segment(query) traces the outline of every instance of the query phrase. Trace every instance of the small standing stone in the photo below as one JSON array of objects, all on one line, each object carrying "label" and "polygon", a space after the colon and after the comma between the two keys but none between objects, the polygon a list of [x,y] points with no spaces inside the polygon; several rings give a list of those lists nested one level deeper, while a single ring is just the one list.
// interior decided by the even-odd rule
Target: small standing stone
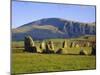
[{"label": "small standing stone", "polygon": [[76,44],[76,48],[79,48],[80,47],[79,44]]},{"label": "small standing stone", "polygon": [[75,42],[72,42],[72,47],[75,47]]},{"label": "small standing stone", "polygon": [[49,41],[49,43],[51,50],[54,50],[54,45],[53,41]]},{"label": "small standing stone", "polygon": [[87,43],[87,47],[90,47],[90,43],[88,41]]},{"label": "small standing stone", "polygon": [[42,50],[46,49],[44,40],[40,45],[40,47]]},{"label": "small standing stone", "polygon": [[81,49],[79,54],[82,55],[88,55],[87,51],[86,51],[82,49]]},{"label": "small standing stone", "polygon": [[63,43],[63,48],[67,48],[67,42],[65,40]]}]

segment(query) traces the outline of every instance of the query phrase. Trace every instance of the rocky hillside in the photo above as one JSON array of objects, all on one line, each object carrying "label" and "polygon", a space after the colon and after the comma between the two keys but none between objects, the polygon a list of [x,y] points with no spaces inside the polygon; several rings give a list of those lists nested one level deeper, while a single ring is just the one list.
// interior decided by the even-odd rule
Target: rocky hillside
[{"label": "rocky hillside", "polygon": [[14,29],[12,29],[12,39],[15,40],[24,40],[25,35],[29,35],[32,36],[33,39],[40,40],[51,38],[66,38],[77,37],[85,35],[94,35],[96,34],[96,30],[95,30],[96,28],[95,23],[84,23],[71,21],[63,19],[57,18],[44,18],[46,19],[42,19],[26,24]]}]

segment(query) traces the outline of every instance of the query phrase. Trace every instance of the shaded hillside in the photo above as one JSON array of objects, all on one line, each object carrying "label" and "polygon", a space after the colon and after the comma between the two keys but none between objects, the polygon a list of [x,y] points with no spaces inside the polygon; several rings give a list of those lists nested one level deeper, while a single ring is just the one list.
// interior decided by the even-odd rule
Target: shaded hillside
[{"label": "shaded hillside", "polygon": [[17,28],[13,29],[12,30],[12,39],[15,40],[24,40],[25,35],[31,35],[33,39],[42,40],[42,39],[55,38],[68,38],[81,36],[86,35],[95,35],[96,33],[95,27],[95,23],[83,23],[71,21],[66,20],[58,18],[44,18],[46,19],[42,19],[26,24],[25,24]]}]

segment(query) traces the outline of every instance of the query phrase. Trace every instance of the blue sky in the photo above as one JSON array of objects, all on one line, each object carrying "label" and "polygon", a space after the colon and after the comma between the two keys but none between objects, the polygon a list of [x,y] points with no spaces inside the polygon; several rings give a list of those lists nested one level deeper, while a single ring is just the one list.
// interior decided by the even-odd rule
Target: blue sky
[{"label": "blue sky", "polygon": [[91,6],[77,5],[60,4],[57,4],[43,3],[27,2],[13,1],[12,4],[12,28],[15,28],[27,23],[37,20],[44,18],[61,18],[69,20],[77,21],[82,22],[89,22],[87,23],[91,22],[95,22],[95,6]]}]

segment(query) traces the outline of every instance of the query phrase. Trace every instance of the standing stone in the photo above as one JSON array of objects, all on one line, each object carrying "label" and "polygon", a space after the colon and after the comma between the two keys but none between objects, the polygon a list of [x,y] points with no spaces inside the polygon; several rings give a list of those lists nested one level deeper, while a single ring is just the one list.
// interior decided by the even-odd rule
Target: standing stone
[{"label": "standing stone", "polygon": [[73,43],[71,41],[70,46],[71,49]]},{"label": "standing stone", "polygon": [[50,53],[54,53],[54,45],[52,41],[49,41],[48,44],[48,48]]},{"label": "standing stone", "polygon": [[58,54],[68,54],[68,51],[64,48],[60,48],[55,52]]},{"label": "standing stone", "polygon": [[75,42],[72,42],[72,47],[75,47]]},{"label": "standing stone", "polygon": [[50,45],[46,43],[46,46],[45,53],[50,53]]},{"label": "standing stone", "polygon": [[40,45],[40,49],[41,53],[46,50],[46,45],[44,41],[42,41],[42,43]]},{"label": "standing stone", "polygon": [[79,48],[80,47],[79,44],[76,44],[76,48]]},{"label": "standing stone", "polygon": [[83,43],[83,47],[86,47],[86,43]]},{"label": "standing stone", "polygon": [[90,47],[90,43],[88,41],[87,43],[87,47]]},{"label": "standing stone", "polygon": [[54,47],[53,42],[49,41],[49,43],[46,43],[45,46],[45,51],[44,49],[43,53],[54,53]]},{"label": "standing stone", "polygon": [[31,36],[28,36],[29,40],[30,45],[29,43],[30,47],[34,47],[35,45]]},{"label": "standing stone", "polygon": [[96,45],[92,45],[92,50],[91,54],[94,55],[96,55]]},{"label": "standing stone", "polygon": [[88,55],[88,52],[85,50],[81,49],[79,54],[82,55]]},{"label": "standing stone", "polygon": [[63,48],[67,48],[67,42],[65,40],[63,43]]},{"label": "standing stone", "polygon": [[51,50],[54,50],[54,45],[53,41],[49,41],[49,43]]},{"label": "standing stone", "polygon": [[26,52],[29,48],[29,44],[28,46],[29,42],[28,38],[29,37],[25,36],[24,43],[25,50]]},{"label": "standing stone", "polygon": [[32,36],[25,36],[24,44],[25,48],[25,51],[30,52],[36,52],[37,50],[34,44],[34,42],[32,38],[30,37]]},{"label": "standing stone", "polygon": [[46,49],[44,40],[40,45],[40,47],[42,50]]}]

